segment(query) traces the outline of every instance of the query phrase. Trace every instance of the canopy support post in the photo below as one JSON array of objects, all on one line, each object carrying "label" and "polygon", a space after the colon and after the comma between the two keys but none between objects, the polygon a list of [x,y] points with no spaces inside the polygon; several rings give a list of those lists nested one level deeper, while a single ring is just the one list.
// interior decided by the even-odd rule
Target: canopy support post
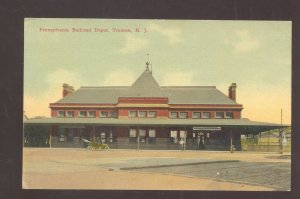
[{"label": "canopy support post", "polygon": [[230,147],[230,152],[233,153],[233,136],[232,127],[231,129],[230,133],[231,131],[230,138],[230,144],[231,142]]},{"label": "canopy support post", "polygon": [[140,148],[140,131],[138,126],[137,129],[137,134],[138,132],[137,141],[137,150],[141,149]]}]

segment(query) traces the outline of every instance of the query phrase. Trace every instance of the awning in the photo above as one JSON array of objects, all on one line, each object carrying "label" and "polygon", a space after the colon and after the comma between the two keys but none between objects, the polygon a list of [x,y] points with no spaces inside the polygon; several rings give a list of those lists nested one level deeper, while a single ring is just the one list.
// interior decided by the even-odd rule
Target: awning
[{"label": "awning", "polygon": [[114,126],[156,126],[175,127],[179,127],[210,126],[216,126],[228,129],[228,128],[235,129],[240,129],[242,132],[247,134],[252,133],[256,134],[257,133],[269,130],[282,128],[290,126],[288,125],[282,125],[274,123],[252,121],[248,119],[185,119],[153,118],[92,118],[43,118],[39,119],[34,119],[24,120],[24,125],[73,125],[79,125],[77,126],[86,125]]}]

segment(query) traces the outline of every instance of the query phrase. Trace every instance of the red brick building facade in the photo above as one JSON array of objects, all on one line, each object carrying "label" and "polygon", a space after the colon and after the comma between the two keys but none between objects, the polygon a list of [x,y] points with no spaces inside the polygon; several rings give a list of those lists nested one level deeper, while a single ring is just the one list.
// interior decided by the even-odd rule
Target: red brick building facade
[{"label": "red brick building facade", "polygon": [[241,134],[251,132],[256,133],[260,130],[265,129],[278,128],[275,124],[253,122],[241,118],[241,114],[243,106],[236,102],[236,83],[230,84],[228,96],[221,92],[214,86],[159,86],[148,67],[148,62],[146,69],[131,86],[95,87],[82,87],[77,90],[67,84],[63,84],[63,98],[54,103],[50,103],[51,116],[48,120],[38,121],[32,121],[32,123],[43,123],[51,125],[51,147],[85,147],[84,143],[82,139],[94,140],[100,142],[108,143],[111,148],[165,149],[180,149],[179,140],[184,141],[186,149],[195,149],[228,150],[232,144],[239,148]]}]

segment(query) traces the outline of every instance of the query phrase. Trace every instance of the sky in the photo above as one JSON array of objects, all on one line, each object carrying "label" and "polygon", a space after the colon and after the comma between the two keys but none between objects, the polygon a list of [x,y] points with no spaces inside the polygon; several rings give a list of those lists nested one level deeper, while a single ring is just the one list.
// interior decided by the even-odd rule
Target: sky
[{"label": "sky", "polygon": [[[149,57],[152,66],[153,76],[161,86],[214,86],[227,95],[229,86],[233,82],[237,84],[237,102],[243,105],[242,117],[257,121],[281,123],[281,108],[283,112],[283,124],[291,124],[291,33],[292,23],[288,21],[241,21],[189,20],[146,20],[94,19],[51,19],[25,18],[24,45],[24,110],[27,117],[42,116],[50,117],[49,103],[54,103],[62,97],[62,84],[67,83],[77,89],[81,86],[122,86],[131,85],[145,69],[145,64]],[[100,32],[104,30],[109,32]]]}]

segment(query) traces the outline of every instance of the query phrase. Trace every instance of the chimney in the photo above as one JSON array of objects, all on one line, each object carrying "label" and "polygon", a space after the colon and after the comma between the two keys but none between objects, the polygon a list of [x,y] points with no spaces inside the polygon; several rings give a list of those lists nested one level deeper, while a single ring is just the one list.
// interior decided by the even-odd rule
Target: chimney
[{"label": "chimney", "polygon": [[74,92],[74,90],[73,86],[69,86],[68,84],[64,83],[63,86],[63,94],[62,92],[63,97],[64,97]]},{"label": "chimney", "polygon": [[229,90],[229,95],[228,93],[229,98],[233,100],[234,101],[236,101],[236,83],[232,83],[231,86],[230,85],[228,92]]}]

